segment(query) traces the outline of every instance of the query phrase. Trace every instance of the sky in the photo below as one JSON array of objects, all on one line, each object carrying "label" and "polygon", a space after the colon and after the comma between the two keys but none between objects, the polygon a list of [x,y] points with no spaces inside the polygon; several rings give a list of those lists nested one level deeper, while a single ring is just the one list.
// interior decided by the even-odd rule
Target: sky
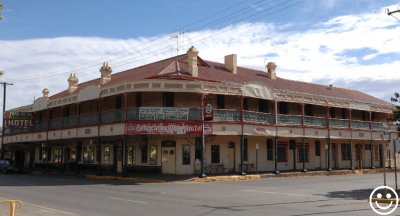
[{"label": "sky", "polygon": [[223,62],[225,55],[235,53],[238,57],[238,65],[257,69],[265,70],[265,61],[273,61],[278,65],[277,77],[353,89],[361,91],[386,101],[396,92],[400,92],[400,12],[389,17],[384,9],[395,10],[400,7],[400,1],[394,0],[222,0],[201,0],[193,1],[169,0],[144,0],[140,1],[122,0],[117,1],[105,0],[66,1],[42,0],[29,1],[1,0],[4,4],[3,19],[0,23],[0,69],[6,73],[0,80],[15,84],[7,87],[7,99],[6,110],[32,103],[34,99],[42,96],[42,90],[47,87],[52,95],[68,88],[67,78],[72,73],[76,73],[80,83],[100,77],[99,69],[104,61],[107,61],[115,73],[173,56],[185,53],[190,46],[196,46],[202,59]]}]

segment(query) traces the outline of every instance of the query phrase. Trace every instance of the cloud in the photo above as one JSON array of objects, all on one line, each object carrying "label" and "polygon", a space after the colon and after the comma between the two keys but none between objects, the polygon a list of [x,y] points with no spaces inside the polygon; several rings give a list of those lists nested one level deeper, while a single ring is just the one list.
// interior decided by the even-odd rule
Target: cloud
[{"label": "cloud", "polygon": [[[292,29],[293,23],[280,24],[268,23],[242,23],[225,27],[221,29],[211,29],[188,33],[179,39],[180,53],[184,53],[191,45],[195,45],[204,59],[223,62],[225,54],[238,53],[238,65],[264,70],[264,59],[275,61],[278,65],[278,76],[285,78],[324,84],[331,84],[360,90],[377,97],[387,100],[394,92],[399,91],[394,83],[400,82],[398,74],[400,66],[399,50],[400,44],[400,25],[392,18],[385,15],[383,9],[372,13],[367,13],[335,17],[325,21],[311,25],[306,29]],[[160,35],[156,37],[125,39],[118,39],[91,37],[68,37],[22,40],[0,40],[0,70],[4,70],[7,74],[1,80],[12,81],[15,85],[9,87],[7,109],[31,103],[34,97],[39,97],[43,88],[48,88],[54,94],[67,88],[67,78],[70,73],[76,73],[81,82],[100,77],[99,69],[103,61],[108,61],[114,72],[117,72],[176,55],[176,39],[171,39],[170,35]]]}]

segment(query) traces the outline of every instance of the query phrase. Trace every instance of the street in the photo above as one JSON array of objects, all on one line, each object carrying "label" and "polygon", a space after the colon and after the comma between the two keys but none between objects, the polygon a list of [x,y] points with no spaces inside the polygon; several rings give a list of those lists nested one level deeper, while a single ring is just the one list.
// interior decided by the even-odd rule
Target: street
[{"label": "street", "polygon": [[[0,175],[0,199],[18,199],[24,201],[24,207],[17,211],[17,216],[46,216],[50,215],[71,216],[86,216],[93,215],[100,216],[119,215],[123,216],[142,215],[183,215],[190,216],[233,215],[283,215],[294,216],[317,215],[377,215],[371,210],[367,200],[373,188],[383,184],[383,174],[304,177],[278,178],[269,178],[251,181],[236,181],[205,183],[179,182],[142,184],[136,184],[119,181],[110,181],[90,180],[78,177],[27,175],[14,174],[16,175]],[[0,215],[7,215],[8,205],[2,204],[0,208]],[[393,174],[388,174],[388,186],[394,186]]]}]

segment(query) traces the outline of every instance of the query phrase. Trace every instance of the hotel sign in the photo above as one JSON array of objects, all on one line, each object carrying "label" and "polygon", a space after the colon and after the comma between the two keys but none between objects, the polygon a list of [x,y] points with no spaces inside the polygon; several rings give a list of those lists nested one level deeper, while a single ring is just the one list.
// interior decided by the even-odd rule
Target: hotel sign
[{"label": "hotel sign", "polygon": [[[127,134],[133,135],[136,134],[160,134],[167,135],[171,134],[184,135],[198,135],[202,134],[202,123],[182,122],[132,122],[127,124]],[[205,123],[205,127],[204,134],[211,134],[211,125]]]},{"label": "hotel sign", "polygon": [[33,125],[32,120],[33,122],[33,116],[31,112],[5,112],[5,127],[8,128],[25,128],[32,127]]},{"label": "hotel sign", "polygon": [[184,108],[164,107],[140,107],[139,110],[139,120],[172,120],[170,121],[178,120],[176,121],[183,120],[188,120],[189,116],[189,108]]}]

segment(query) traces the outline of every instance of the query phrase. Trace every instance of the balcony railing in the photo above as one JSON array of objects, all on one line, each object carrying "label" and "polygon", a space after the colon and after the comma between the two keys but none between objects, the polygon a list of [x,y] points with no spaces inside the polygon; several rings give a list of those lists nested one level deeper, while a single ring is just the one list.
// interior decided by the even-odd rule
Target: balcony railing
[{"label": "balcony railing", "polygon": [[382,127],[383,123],[381,122],[371,122],[371,130],[382,130]]},{"label": "balcony railing", "polygon": [[364,121],[352,120],[351,123],[351,127],[357,129],[370,129],[370,122],[368,121]]},{"label": "balcony railing", "polygon": [[79,117],[79,125],[90,125],[97,124],[99,120],[98,118],[98,116],[99,118],[98,113],[90,113],[86,114],[81,114]]},{"label": "balcony railing", "polygon": [[75,127],[77,124],[78,123],[77,116],[72,116],[68,117],[64,117],[63,122],[63,127],[66,128],[71,127]]},{"label": "balcony railing", "polygon": [[245,122],[253,122],[267,124],[275,124],[275,116],[272,114],[267,113],[263,113],[248,111],[244,111],[243,113],[243,117]]},{"label": "balcony railing", "polygon": [[125,110],[123,109],[117,109],[119,110],[115,110],[102,112],[101,118],[101,122],[103,123],[107,123],[120,122],[125,120]]},{"label": "balcony railing", "polygon": [[349,128],[349,119],[329,119],[329,124],[331,128]]},{"label": "balcony railing", "polygon": [[305,116],[304,119],[304,125],[309,126],[326,127],[327,125],[327,123],[326,118],[322,117],[315,117],[309,116]]},{"label": "balcony railing", "polygon": [[48,122],[46,121],[41,121],[43,122],[38,122],[34,123],[34,130],[36,131],[40,131],[47,130]]},{"label": "balcony railing", "polygon": [[302,116],[296,115],[278,115],[278,125],[301,125],[302,120]]},{"label": "balcony railing", "polygon": [[217,109],[218,110],[214,110],[214,114],[213,119],[215,121],[239,121],[240,119],[240,111],[233,110]]},{"label": "balcony railing", "polygon": [[58,119],[53,119],[49,121],[49,129],[58,129],[62,127],[63,120],[60,118]]}]

